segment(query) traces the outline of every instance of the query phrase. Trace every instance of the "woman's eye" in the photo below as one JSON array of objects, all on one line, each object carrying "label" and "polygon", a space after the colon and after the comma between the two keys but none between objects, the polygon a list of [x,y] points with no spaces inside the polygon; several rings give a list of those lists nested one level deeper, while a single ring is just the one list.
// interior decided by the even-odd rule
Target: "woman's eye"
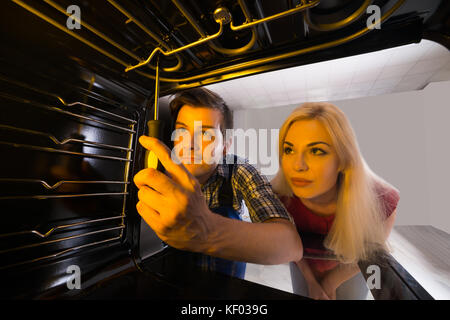
[{"label": "woman's eye", "polygon": [[293,151],[294,150],[290,147],[284,147],[284,153],[287,154],[291,154]]},{"label": "woman's eye", "polygon": [[319,148],[312,148],[311,151],[314,155],[324,155],[328,153],[323,150]]}]

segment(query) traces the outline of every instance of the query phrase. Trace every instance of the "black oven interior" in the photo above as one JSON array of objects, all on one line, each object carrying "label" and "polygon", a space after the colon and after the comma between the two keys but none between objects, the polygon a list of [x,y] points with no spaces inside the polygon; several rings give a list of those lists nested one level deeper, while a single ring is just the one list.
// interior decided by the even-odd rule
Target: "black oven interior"
[{"label": "black oven interior", "polygon": [[[196,1],[189,0],[155,1],[90,1],[52,0],[38,1],[14,0],[3,2],[0,21],[2,41],[0,60],[0,148],[2,156],[0,170],[0,199],[2,219],[0,226],[0,281],[7,297],[44,298],[76,295],[65,287],[68,265],[82,266],[88,288],[132,271],[142,272],[144,263],[166,251],[164,245],[142,221],[135,208],[137,195],[132,178],[143,166],[144,152],[137,142],[138,137],[146,132],[146,122],[153,117],[156,60],[128,72],[124,69],[145,61],[155,49],[159,47],[160,79],[160,95],[167,95],[183,89],[274,70],[373,51],[419,41],[425,37],[448,46],[448,3],[444,1],[385,0],[363,1],[280,1],[250,0]],[[385,22],[381,30],[366,30],[367,5],[378,5]],[[77,22],[68,8],[73,5],[80,9],[80,28],[68,28]],[[167,108],[160,108],[160,119],[170,122]],[[201,43],[195,43],[217,33],[223,27],[220,37]],[[157,274],[163,274],[167,264],[159,264]],[[238,30],[231,30],[230,18],[234,27],[243,27]],[[167,135],[161,138],[169,143]]]}]

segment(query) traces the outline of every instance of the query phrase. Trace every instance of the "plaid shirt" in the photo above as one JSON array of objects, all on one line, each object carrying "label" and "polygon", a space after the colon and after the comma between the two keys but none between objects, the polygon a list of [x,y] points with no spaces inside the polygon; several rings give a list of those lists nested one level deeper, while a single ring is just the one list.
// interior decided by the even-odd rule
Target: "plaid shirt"
[{"label": "plaid shirt", "polygon": [[[256,168],[249,164],[248,161],[241,158],[237,158],[234,164],[231,178],[233,193],[233,209],[242,214],[242,200],[246,204],[252,222],[263,222],[272,218],[283,218],[288,219],[294,224],[293,219],[277,196],[275,195],[267,178],[259,173]],[[210,209],[220,208],[219,195],[223,184],[229,176],[229,166],[225,163],[220,163],[215,172],[202,187],[203,194]],[[202,270],[209,271],[218,271],[217,266],[221,259],[198,253],[196,253],[196,263]],[[227,273],[232,276],[239,276],[239,265],[244,264],[245,269],[245,263],[233,261]],[[233,154],[226,156],[234,158]],[[230,160],[230,158],[225,159]]]},{"label": "plaid shirt", "polygon": [[[273,218],[283,218],[288,219],[294,224],[293,220],[278,197],[273,192],[270,184],[266,177],[260,174],[257,169],[242,158],[237,158],[233,167],[233,172],[231,178],[233,193],[233,208],[241,214],[243,213],[242,206],[242,201],[244,201],[248,209],[251,221],[254,222],[261,222]],[[216,208],[220,206],[219,199],[220,188],[229,175],[229,166],[225,163],[220,163],[215,172],[202,187],[203,194],[210,209]],[[227,155],[227,157],[235,157],[232,155]]]}]

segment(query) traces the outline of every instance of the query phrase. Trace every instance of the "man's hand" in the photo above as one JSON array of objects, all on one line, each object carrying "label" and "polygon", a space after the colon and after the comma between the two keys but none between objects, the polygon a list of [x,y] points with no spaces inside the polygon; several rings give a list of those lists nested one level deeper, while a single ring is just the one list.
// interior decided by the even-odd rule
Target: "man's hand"
[{"label": "man's hand", "polygon": [[301,259],[302,249],[301,240],[294,225],[286,219],[282,221],[274,221],[266,223],[251,223],[221,216],[210,211],[203,196],[198,180],[190,174],[184,166],[176,164],[170,157],[171,151],[158,139],[142,136],[139,141],[144,147],[153,151],[165,168],[169,176],[150,168],[142,170],[134,176],[134,181],[139,189],[137,209],[139,213],[147,223],[163,241],[175,248],[197,252],[229,260],[263,264],[279,264]]},{"label": "man's hand", "polygon": [[153,151],[171,177],[151,168],[143,169],[135,175],[134,182],[139,189],[138,195],[139,201],[136,206],[139,213],[151,228],[155,231],[159,238],[171,246],[180,249],[187,249],[191,251],[204,252],[212,227],[212,213],[209,209],[202,193],[200,185],[196,178],[192,176],[182,164],[176,164],[171,158],[171,152],[165,145],[156,138],[141,136],[139,142],[147,149]]}]

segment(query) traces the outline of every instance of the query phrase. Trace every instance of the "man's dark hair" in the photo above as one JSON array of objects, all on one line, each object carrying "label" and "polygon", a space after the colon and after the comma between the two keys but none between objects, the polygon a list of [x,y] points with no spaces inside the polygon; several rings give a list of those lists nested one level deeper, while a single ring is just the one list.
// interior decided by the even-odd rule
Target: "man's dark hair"
[{"label": "man's dark hair", "polygon": [[222,133],[225,134],[225,129],[233,129],[233,116],[231,111],[222,98],[217,94],[205,88],[200,87],[182,91],[176,94],[174,99],[170,103],[170,109],[174,125],[178,115],[178,114],[182,106],[187,105],[194,107],[202,107],[220,111],[222,115],[223,119],[222,124],[223,124]]}]

